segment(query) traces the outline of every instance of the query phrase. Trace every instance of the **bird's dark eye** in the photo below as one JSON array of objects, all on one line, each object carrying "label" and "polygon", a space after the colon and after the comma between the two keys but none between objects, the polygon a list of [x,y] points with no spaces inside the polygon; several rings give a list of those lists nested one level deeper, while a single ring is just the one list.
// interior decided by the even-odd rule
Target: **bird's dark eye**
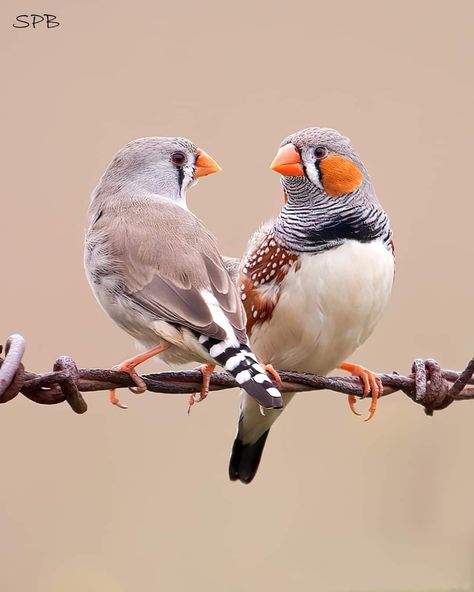
[{"label": "bird's dark eye", "polygon": [[328,151],[326,147],[322,146],[321,147],[317,147],[315,150],[315,156],[317,160],[320,160],[326,157],[328,153]]},{"label": "bird's dark eye", "polygon": [[182,152],[178,151],[171,154],[171,160],[176,166],[180,166],[183,165],[186,159],[186,155]]}]

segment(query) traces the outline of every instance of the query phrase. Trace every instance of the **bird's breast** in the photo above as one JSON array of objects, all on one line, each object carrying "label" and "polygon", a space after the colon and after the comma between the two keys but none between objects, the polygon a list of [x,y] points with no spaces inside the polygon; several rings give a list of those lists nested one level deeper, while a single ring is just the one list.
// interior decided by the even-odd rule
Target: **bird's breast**
[{"label": "bird's breast", "polygon": [[[260,298],[271,298],[271,314],[253,325],[250,334],[252,348],[262,361],[283,370],[291,370],[325,374],[336,367],[364,342],[373,330],[388,301],[393,283],[394,263],[393,256],[380,239],[366,243],[349,239],[341,246],[321,253],[300,255],[279,282],[273,282],[273,287],[262,285],[258,290]],[[249,301],[247,308],[252,307]]]},{"label": "bird's breast", "polygon": [[248,335],[251,335],[255,325],[264,323],[271,318],[276,304],[279,298],[280,287],[284,279],[291,270],[299,266],[299,256],[290,252],[274,237],[273,232],[269,232],[263,239],[256,248],[249,252],[243,260],[240,271],[240,292],[247,318],[246,330]]}]

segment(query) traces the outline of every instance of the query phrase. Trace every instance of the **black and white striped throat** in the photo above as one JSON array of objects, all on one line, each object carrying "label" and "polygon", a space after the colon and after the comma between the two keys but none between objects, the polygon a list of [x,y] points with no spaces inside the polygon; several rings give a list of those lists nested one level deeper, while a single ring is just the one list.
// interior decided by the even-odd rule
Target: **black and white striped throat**
[{"label": "black and white striped throat", "polygon": [[288,250],[298,253],[304,252],[313,253],[325,251],[339,246],[347,240],[357,240],[361,242],[368,242],[381,238],[390,250],[390,246],[392,234],[388,217],[377,203],[367,202],[355,194],[337,197],[337,199],[327,196],[314,186],[308,192],[308,183],[303,181],[291,187],[291,199],[283,208],[275,223],[275,236]]}]

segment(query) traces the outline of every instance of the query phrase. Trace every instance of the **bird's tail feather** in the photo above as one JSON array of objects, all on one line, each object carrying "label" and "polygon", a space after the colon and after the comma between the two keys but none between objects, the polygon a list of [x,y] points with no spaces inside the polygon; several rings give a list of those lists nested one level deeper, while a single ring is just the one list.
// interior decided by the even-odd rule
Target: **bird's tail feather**
[{"label": "bird's tail feather", "polygon": [[[241,410],[237,432],[231,454],[229,465],[229,476],[232,481],[240,480],[242,483],[249,484],[255,476],[258,469],[270,429],[284,409],[267,410],[263,416],[257,404],[247,393],[241,392]],[[285,408],[293,400],[294,393],[282,392]]]},{"label": "bird's tail feather", "polygon": [[259,403],[262,407],[270,409],[279,409],[283,407],[283,400],[280,393],[268,377],[265,371],[258,362],[256,357],[246,344],[230,345],[226,342],[212,338],[206,337],[198,339],[202,346],[209,352],[210,356],[214,359],[230,373],[236,380],[240,387],[244,390]]},{"label": "bird's tail feather", "polygon": [[231,481],[239,480],[243,483],[247,484],[252,481],[258,469],[269,430],[266,430],[255,443],[245,444],[241,438],[237,436],[233,445],[229,466],[229,477]]}]

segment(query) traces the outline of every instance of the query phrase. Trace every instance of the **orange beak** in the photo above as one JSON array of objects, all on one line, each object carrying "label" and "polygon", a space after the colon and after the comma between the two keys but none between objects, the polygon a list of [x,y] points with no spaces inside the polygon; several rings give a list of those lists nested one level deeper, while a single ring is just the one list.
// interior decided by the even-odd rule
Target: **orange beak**
[{"label": "orange beak", "polygon": [[205,152],[198,148],[197,151],[197,157],[195,163],[195,169],[194,178],[205,176],[221,171],[221,167]]},{"label": "orange beak", "polygon": [[285,176],[304,176],[304,170],[301,162],[301,158],[299,153],[293,144],[289,143],[280,148],[276,156],[271,165],[271,169]]}]

